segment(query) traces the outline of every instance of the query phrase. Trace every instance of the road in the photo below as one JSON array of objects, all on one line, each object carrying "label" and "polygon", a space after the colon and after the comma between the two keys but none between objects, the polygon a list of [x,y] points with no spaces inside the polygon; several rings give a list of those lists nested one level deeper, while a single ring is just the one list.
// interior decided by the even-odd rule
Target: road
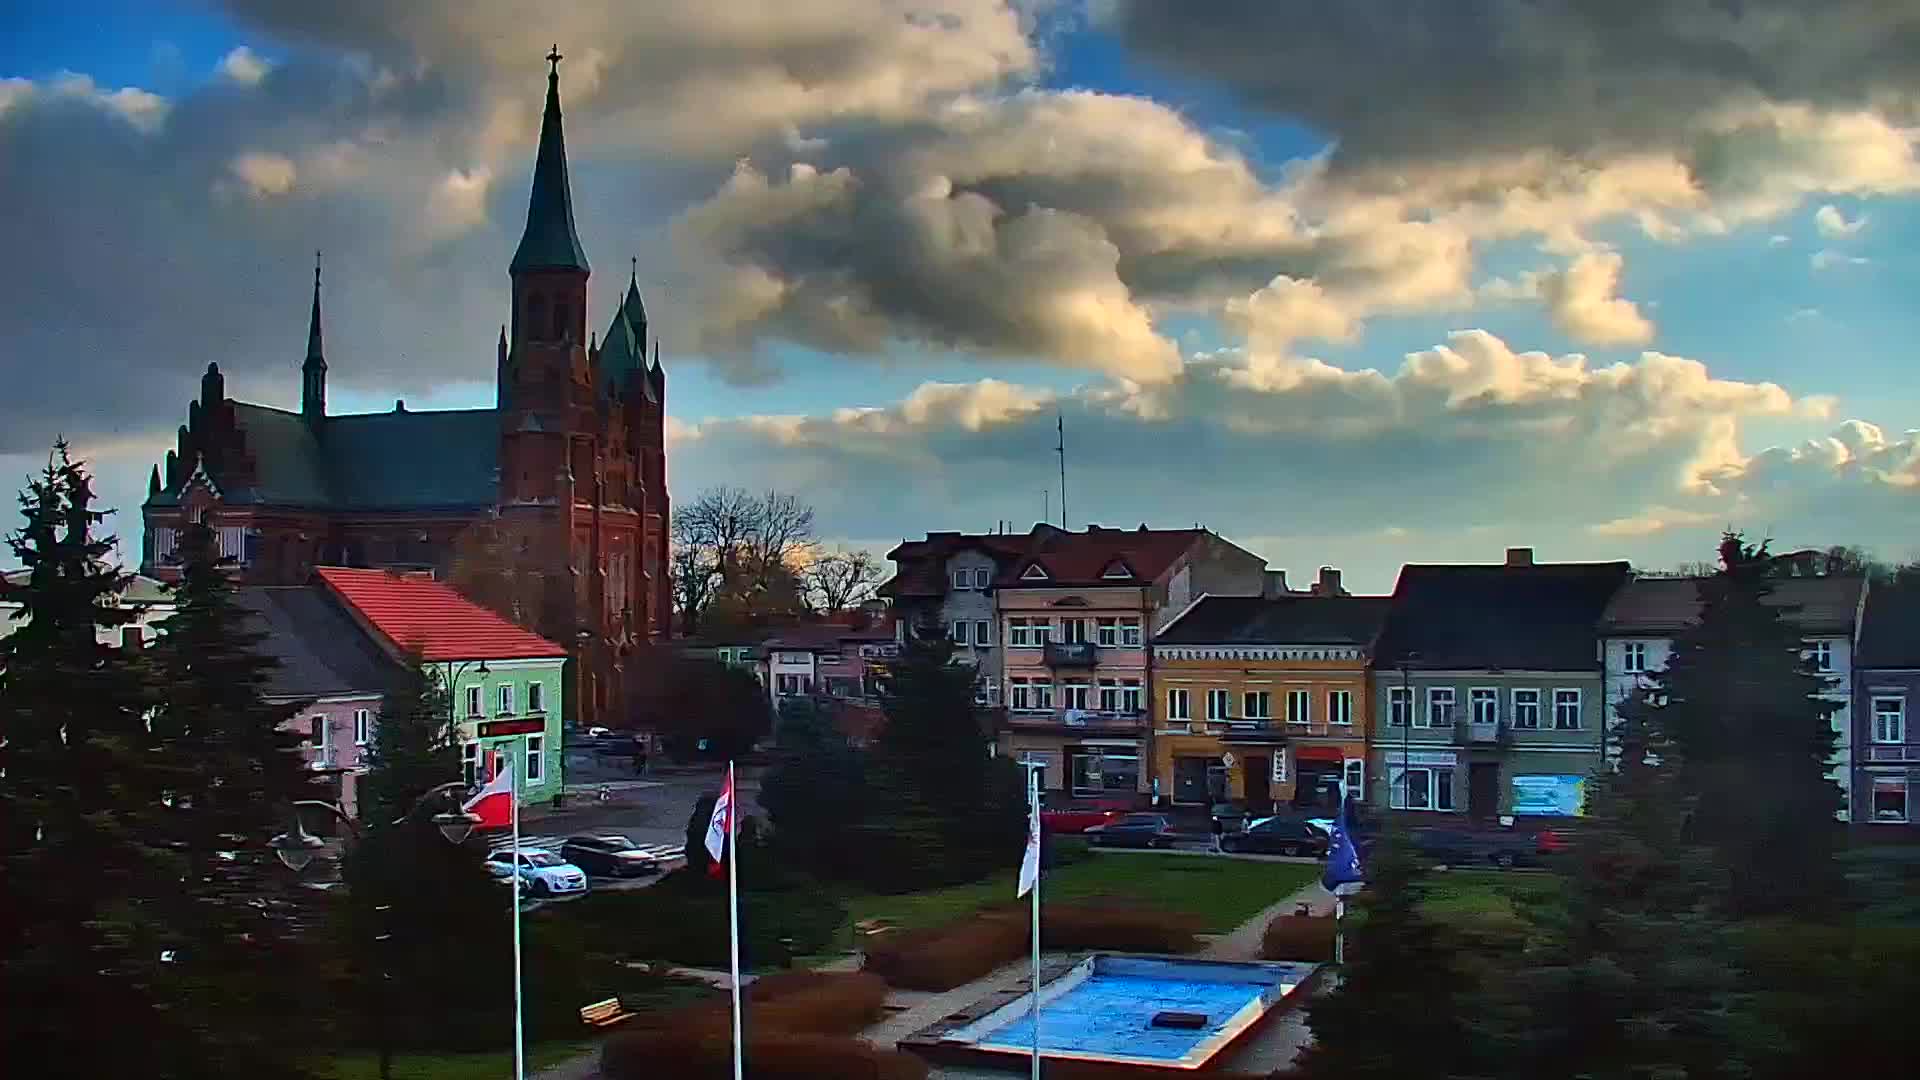
[{"label": "road", "polygon": [[[570,803],[560,811],[537,806],[522,811],[523,845],[534,846],[532,837],[557,838],[588,832],[616,832],[644,845],[675,845],[684,843],[687,821],[698,798],[718,791],[723,779],[723,766],[657,768],[644,780],[635,774],[628,759],[603,757],[568,749],[564,768]],[[744,770],[736,782],[743,816],[762,815],[757,802],[758,774]],[[593,799],[593,787],[605,783],[610,789],[611,800],[602,804]]]}]

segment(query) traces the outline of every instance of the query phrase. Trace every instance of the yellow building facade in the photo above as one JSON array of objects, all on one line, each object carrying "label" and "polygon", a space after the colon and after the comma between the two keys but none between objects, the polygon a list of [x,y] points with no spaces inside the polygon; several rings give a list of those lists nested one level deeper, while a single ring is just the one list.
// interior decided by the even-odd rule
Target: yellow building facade
[{"label": "yellow building facade", "polygon": [[1179,806],[1233,801],[1256,813],[1287,807],[1332,811],[1345,791],[1364,792],[1371,706],[1368,675],[1370,646],[1385,612],[1385,598],[1295,595],[1267,598],[1203,598],[1155,637],[1153,660],[1153,777],[1163,798]]}]

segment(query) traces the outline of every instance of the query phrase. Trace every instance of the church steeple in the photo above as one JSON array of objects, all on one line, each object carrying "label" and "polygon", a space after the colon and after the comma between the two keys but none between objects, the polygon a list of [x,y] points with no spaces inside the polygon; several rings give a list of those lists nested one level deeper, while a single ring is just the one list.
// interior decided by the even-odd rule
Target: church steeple
[{"label": "church steeple", "polygon": [[562,58],[556,47],[547,57],[551,68],[525,230],[509,268],[511,273],[560,270],[588,273],[589,267],[575,227],[570,194],[558,84],[557,67]]},{"label": "church steeple", "polygon": [[316,258],[308,340],[306,356],[303,367],[302,415],[311,422],[325,417],[325,389],[327,366],[323,352],[320,297],[321,277],[320,252],[316,250]]}]

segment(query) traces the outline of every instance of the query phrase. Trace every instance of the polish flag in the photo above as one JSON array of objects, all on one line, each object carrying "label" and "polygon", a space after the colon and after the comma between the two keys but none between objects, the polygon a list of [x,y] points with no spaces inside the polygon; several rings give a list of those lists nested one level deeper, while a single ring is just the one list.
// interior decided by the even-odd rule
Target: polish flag
[{"label": "polish flag", "polygon": [[712,859],[709,871],[717,876],[723,859],[731,830],[734,807],[734,783],[733,768],[730,762],[725,783],[716,800],[705,838],[705,846]]},{"label": "polish flag", "polygon": [[513,774],[511,768],[502,766],[496,769],[491,779],[462,806],[463,811],[479,814],[481,821],[474,827],[484,829],[508,827],[511,822],[514,793]]}]

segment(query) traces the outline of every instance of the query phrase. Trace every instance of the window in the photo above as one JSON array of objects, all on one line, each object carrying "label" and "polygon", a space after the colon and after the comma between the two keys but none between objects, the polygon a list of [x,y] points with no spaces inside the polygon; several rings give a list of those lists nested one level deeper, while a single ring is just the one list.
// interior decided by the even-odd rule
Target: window
[{"label": "window", "polygon": [[981,590],[986,590],[989,584],[991,573],[989,569],[984,567],[973,569],[973,588]]},{"label": "window", "polygon": [[1343,797],[1361,800],[1365,800],[1365,762],[1361,759],[1348,759],[1344,765],[1344,786]]},{"label": "window", "polygon": [[1034,708],[1044,711],[1051,711],[1054,707],[1054,686],[1051,682],[1039,681],[1033,684],[1035,700]]},{"label": "window", "polygon": [[471,718],[480,718],[483,714],[483,691],[481,686],[475,685],[465,687],[466,707],[466,715]]},{"label": "window", "polygon": [[952,573],[953,585],[954,590],[968,590],[971,586],[972,574],[967,570],[959,568]]},{"label": "window", "polygon": [[1430,687],[1427,691],[1427,710],[1423,724],[1417,720],[1415,726],[1438,727],[1446,727],[1451,726],[1456,697],[1454,687]]},{"label": "window", "polygon": [[1036,563],[1030,565],[1021,573],[1021,580],[1047,580],[1048,576],[1044,568]]},{"label": "window", "polygon": [[1101,617],[1097,622],[1096,643],[1102,647],[1114,647],[1118,645],[1119,639],[1119,622],[1117,618],[1111,617]]},{"label": "window", "polygon": [[1044,647],[1052,637],[1053,629],[1050,620],[1039,617],[1031,619],[1031,627],[1033,643],[1036,647]]},{"label": "window", "polygon": [[1808,659],[1812,661],[1815,670],[1822,673],[1829,673],[1834,672],[1832,643],[1828,641],[1823,640],[1813,642],[1807,654]]},{"label": "window", "polygon": [[802,681],[800,676],[793,674],[776,674],[776,694],[782,696],[793,696],[802,693]]},{"label": "window", "polygon": [[1872,779],[1870,814],[1872,822],[1885,823],[1906,823],[1910,820],[1908,804],[1909,784],[1905,777],[1883,777],[1877,776]]},{"label": "window", "polygon": [[1554,726],[1556,730],[1578,730],[1581,726],[1581,691],[1577,689],[1555,689],[1554,694]]},{"label": "window", "polygon": [[364,746],[369,742],[371,734],[372,711],[368,709],[355,709],[354,714],[354,741],[356,746]]},{"label": "window", "polygon": [[1089,708],[1090,686],[1083,680],[1070,680],[1063,685],[1063,707],[1067,709],[1080,710],[1085,710]]},{"label": "window", "polygon": [[1283,784],[1288,782],[1289,776],[1286,747],[1283,745],[1276,748],[1272,756],[1270,774],[1271,782],[1275,784]]},{"label": "window", "polygon": [[1102,679],[1098,681],[1099,693],[1099,709],[1104,712],[1113,712],[1119,709],[1119,687],[1117,681],[1112,679]]},{"label": "window", "polygon": [[1537,729],[1540,725],[1540,691],[1536,689],[1513,689],[1512,694],[1512,706],[1511,727],[1518,729]]},{"label": "window", "polygon": [[1304,689],[1287,690],[1286,703],[1286,721],[1291,724],[1305,724],[1310,722],[1310,692]]},{"label": "window", "polygon": [[1904,718],[1904,696],[1875,696],[1872,700],[1873,726],[1873,742],[1878,743],[1901,743],[1905,741]]},{"label": "window", "polygon": [[1035,644],[1029,619],[1024,617],[1013,617],[1008,619],[1006,642],[1009,647],[1028,647]]},{"label": "window", "polygon": [[1243,700],[1244,707],[1243,711],[1245,718],[1256,720],[1271,719],[1270,702],[1270,693],[1266,691],[1245,692]]},{"label": "window", "polygon": [[505,716],[514,716],[514,699],[513,684],[509,683],[502,683],[498,688],[498,715]]},{"label": "window", "polygon": [[1643,642],[1626,642],[1623,647],[1622,670],[1627,673],[1643,673],[1647,671],[1647,645]]},{"label": "window", "polygon": [[974,624],[974,644],[978,647],[989,647],[991,639],[991,620],[976,620]]},{"label": "window", "polygon": [[1031,709],[1031,697],[1029,680],[1024,678],[1012,678],[1010,682],[1010,690],[1009,707],[1015,711]]},{"label": "window", "polygon": [[1122,647],[1139,647],[1142,643],[1141,620],[1137,617],[1128,617],[1120,619],[1120,643]]},{"label": "window", "polygon": [[1439,811],[1445,812],[1454,810],[1453,784],[1454,773],[1451,767],[1422,767],[1404,768],[1389,764],[1390,784],[1390,807],[1396,809]]},{"label": "window", "polygon": [[524,770],[525,783],[532,784],[542,781],[543,771],[544,736],[531,736],[526,739]]},{"label": "window", "polygon": [[954,643],[964,646],[968,643],[970,636],[970,629],[968,620],[954,620],[951,625],[950,637]]},{"label": "window", "polygon": [[1497,723],[1498,715],[1497,702],[1498,696],[1496,690],[1489,688],[1475,688],[1470,690],[1471,722],[1476,725],[1492,725]]},{"label": "window", "polygon": [[1352,692],[1345,690],[1333,690],[1328,692],[1328,719],[1331,724],[1350,725],[1352,721]]},{"label": "window", "polygon": [[1142,690],[1140,681],[1136,679],[1123,679],[1121,693],[1121,707],[1123,711],[1137,715],[1142,709]]},{"label": "window", "polygon": [[1126,580],[1134,576],[1124,562],[1115,560],[1103,571],[1102,578],[1107,579]]},{"label": "window", "polygon": [[480,745],[476,742],[467,742],[462,744],[462,766],[464,782],[470,787],[480,783]]},{"label": "window", "polygon": [[1186,688],[1173,688],[1168,690],[1168,719],[1173,720],[1187,720],[1191,718],[1189,692]]},{"label": "window", "polygon": [[1230,718],[1231,713],[1230,702],[1231,695],[1228,690],[1220,688],[1212,688],[1207,691],[1206,704],[1206,719],[1210,721],[1224,721]]},{"label": "window", "polygon": [[324,763],[330,761],[329,750],[327,721],[323,715],[316,715],[310,719],[308,743],[316,750],[317,761]]},{"label": "window", "polygon": [[1077,618],[1062,618],[1061,623],[1061,641],[1068,643],[1083,643],[1087,641],[1087,628],[1085,619]]},{"label": "window", "polygon": [[530,714],[544,714],[544,685],[537,681],[530,681],[527,687],[527,709]]},{"label": "window", "polygon": [[1388,724],[1394,726],[1403,726],[1407,724],[1412,711],[1412,696],[1410,688],[1400,687],[1391,687],[1388,693]]}]

